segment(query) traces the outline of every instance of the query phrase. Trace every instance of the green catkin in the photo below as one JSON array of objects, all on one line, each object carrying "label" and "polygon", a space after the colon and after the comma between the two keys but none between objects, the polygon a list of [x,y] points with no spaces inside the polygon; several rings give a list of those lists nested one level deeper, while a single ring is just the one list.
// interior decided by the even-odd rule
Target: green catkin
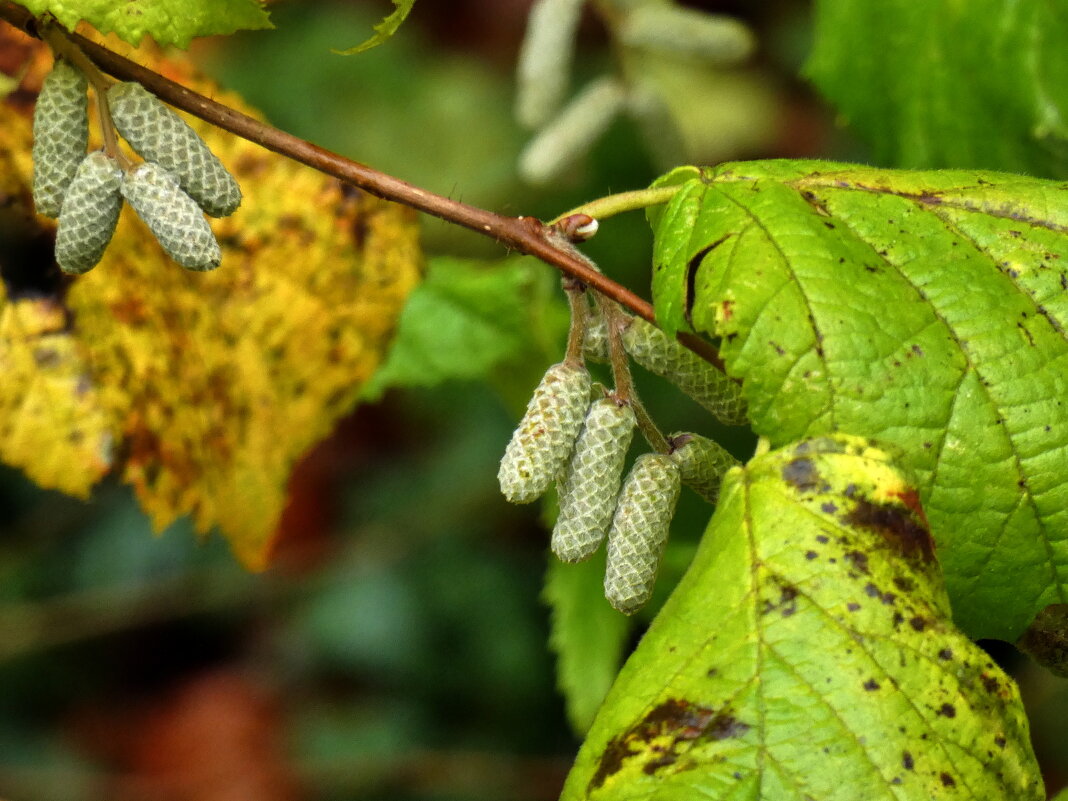
[{"label": "green catkin", "polygon": [[519,174],[528,182],[536,185],[548,183],[558,177],[584,155],[590,147],[608,128],[626,104],[626,90],[622,83],[614,78],[603,77],[595,80],[579,93],[526,147],[520,155]]},{"label": "green catkin", "polygon": [[732,426],[746,423],[746,405],[739,386],[722,372],[693,353],[658,328],[639,318],[634,317],[622,336],[624,348],[640,365],[673,383],[723,422]]},{"label": "green catkin", "polygon": [[563,362],[550,367],[535,390],[524,415],[507,447],[499,469],[498,478],[502,493],[511,503],[529,503],[543,495],[566,463],[583,423],[589,403],[591,383],[590,375],[583,365]]},{"label": "green catkin", "polygon": [[516,116],[521,125],[530,129],[540,128],[557,112],[565,96],[570,76],[576,33],[585,0],[536,0],[530,11],[525,35],[518,59]]},{"label": "green catkin", "polygon": [[607,326],[604,319],[599,313],[594,313],[588,320],[583,342],[583,355],[588,360],[603,363],[609,362],[609,349],[607,333]]},{"label": "green catkin", "polygon": [[145,162],[126,174],[122,186],[122,194],[153,233],[166,253],[176,262],[187,269],[201,271],[211,270],[219,265],[221,258],[220,248],[211,229],[198,206],[179,186],[175,178],[157,164]]},{"label": "green catkin", "polygon": [[241,193],[237,182],[194,130],[174,112],[138,83],[117,83],[108,90],[107,100],[115,125],[133,149],[147,161],[155,163],[174,176],[182,190],[195,201],[205,213],[217,217],[229,216],[241,203]]},{"label": "green catkin", "polygon": [[591,404],[564,475],[560,490],[560,509],[552,535],[552,551],[564,562],[579,562],[589,557],[597,550],[607,531],[616,505],[625,457],[632,437],[635,424],[634,412],[629,405],[619,405],[614,398],[602,398]]},{"label": "green catkin", "polygon": [[89,144],[87,80],[80,70],[63,60],[57,60],[43,83],[35,108],[33,124],[33,194],[36,210],[41,214],[56,218],[60,213],[64,196],[85,156]]},{"label": "green catkin", "polygon": [[741,463],[715,441],[695,434],[681,432],[673,434],[668,438],[673,446],[671,458],[679,468],[682,482],[713,505],[717,502],[722,477],[731,468]]},{"label": "green catkin", "polygon": [[102,152],[94,152],[84,157],[68,189],[60,211],[55,243],[55,259],[63,272],[71,274],[85,273],[99,262],[113,235],[122,206],[122,171],[112,158]]},{"label": "green catkin", "polygon": [[731,17],[711,14],[692,9],[660,4],[646,4],[638,7],[626,15],[619,29],[620,40],[627,46],[669,53],[673,58],[690,57],[714,66],[731,66],[747,58],[755,49],[755,39],[751,31],[741,22]]},{"label": "green catkin", "polygon": [[644,454],[638,458],[624,482],[608,535],[606,572],[604,582],[605,596],[614,608],[625,614],[632,614],[646,604],[651,596],[680,490],[680,471],[674,461],[665,454]]}]

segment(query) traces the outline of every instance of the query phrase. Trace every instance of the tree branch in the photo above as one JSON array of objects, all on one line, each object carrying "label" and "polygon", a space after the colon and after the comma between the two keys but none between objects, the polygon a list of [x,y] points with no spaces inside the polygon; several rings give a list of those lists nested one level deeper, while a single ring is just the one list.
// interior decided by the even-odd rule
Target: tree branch
[{"label": "tree branch", "polygon": [[[192,91],[77,34],[70,33],[70,37],[100,69],[120,80],[139,82],[165,102],[222,129],[379,197],[405,205],[493,238],[513,250],[534,256],[600,292],[651,323],[656,324],[653,308],[649,303],[626,288],[593,269],[574,253],[554,242],[551,227],[532,217],[509,217],[476,207],[433,193],[317,146]],[[41,38],[36,21],[28,10],[7,0],[0,0],[0,18],[36,38]],[[691,335],[679,335],[680,342],[700,356],[722,370],[723,362],[711,344]]]}]

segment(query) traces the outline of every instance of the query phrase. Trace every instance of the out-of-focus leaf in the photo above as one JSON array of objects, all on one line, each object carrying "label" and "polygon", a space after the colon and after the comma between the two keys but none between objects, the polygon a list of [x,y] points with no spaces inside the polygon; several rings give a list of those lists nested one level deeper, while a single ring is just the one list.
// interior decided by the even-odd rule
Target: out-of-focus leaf
[{"label": "out-of-focus leaf", "polygon": [[925,801],[954,798],[990,801],[1035,801],[1044,797],[1020,698],[1013,682],[950,622],[948,601],[915,489],[880,449],[855,437],[813,439],[762,456],[728,474],[719,505],[689,571],[623,669],[590,732],[564,788],[562,800],[685,801],[698,798],[722,801],[856,801]]},{"label": "out-of-focus leaf", "polygon": [[[65,381],[73,394],[62,403],[35,401],[35,416],[17,419],[6,409],[0,432],[8,431],[0,456],[24,467],[32,461],[40,484],[83,494],[107,467],[105,443],[115,436],[118,474],[135,488],[141,504],[160,530],[182,515],[191,515],[199,532],[218,526],[247,567],[262,568],[285,500],[285,487],[292,464],[349,410],[386,349],[403,302],[419,276],[421,262],[413,213],[344,188],[337,182],[199,122],[190,121],[243,185],[245,204],[233,216],[211,223],[223,247],[222,267],[211,273],[189,273],[167,260],[146,227],[125,209],[113,242],[98,268],[71,283],[64,299],[69,320],[50,346],[59,356],[39,356],[51,370],[64,369],[50,391],[58,395]],[[20,167],[21,197],[27,200],[29,118],[5,108],[0,154]],[[152,60],[152,65],[188,85],[242,109],[241,101],[196,78],[186,63]],[[18,384],[5,372],[5,394],[37,398],[43,390]],[[29,346],[7,337],[0,348],[41,348],[40,337]],[[37,433],[35,442],[20,445],[17,437],[31,426]],[[6,356],[12,364],[28,366],[30,355]],[[41,466],[63,464],[62,476],[54,476]]]},{"label": "out-of-focus leaf", "polygon": [[574,730],[581,735],[588,730],[618,671],[625,641],[630,628],[629,618],[613,609],[604,599],[604,579],[605,561],[603,551],[594,558],[577,564],[567,564],[551,558],[543,597],[552,609],[550,644],[557,657],[557,684],[565,699],[569,719]]},{"label": "out-of-focus leaf", "polygon": [[20,4],[36,15],[50,13],[68,29],[72,29],[83,19],[102,33],[112,33],[136,47],[147,34],[160,45],[174,45],[185,49],[192,38],[200,36],[223,35],[246,29],[263,29],[272,27],[267,13],[259,0],[128,0],[122,3],[111,0],[19,0]]},{"label": "out-of-focus leaf", "polygon": [[1068,195],[1065,184],[1000,173],[961,171],[907,172],[821,162],[769,161],[677,170],[662,180],[680,188],[667,206],[650,214],[656,230],[654,293],[660,320],[671,329],[690,321],[697,330],[719,337],[728,372],[742,379],[753,429],[776,446],[804,437],[836,431],[874,437],[903,447],[907,466],[917,474],[958,624],[971,636],[1015,640],[1042,607],[1068,601],[1068,270]]},{"label": "out-of-focus leaf", "polygon": [[336,52],[342,55],[353,55],[370,49],[383,43],[392,37],[404,22],[414,6],[416,0],[392,0],[396,9],[379,23],[373,26],[376,33],[360,44],[348,49]]},{"label": "out-of-focus leaf", "polygon": [[873,144],[876,161],[890,167],[975,167],[1064,176],[1068,153],[1068,60],[1068,14],[1060,3],[1007,0],[929,0],[923,3],[912,0],[820,0],[816,3],[815,46],[806,71],[860,134]]},{"label": "out-of-focus leaf", "polygon": [[425,281],[413,291],[401,316],[395,342],[386,361],[367,386],[364,397],[375,400],[389,387],[433,386],[447,380],[483,378],[503,363],[534,352],[535,343],[544,336],[546,299],[555,275],[533,259],[517,258],[499,262],[438,258],[429,263]]}]

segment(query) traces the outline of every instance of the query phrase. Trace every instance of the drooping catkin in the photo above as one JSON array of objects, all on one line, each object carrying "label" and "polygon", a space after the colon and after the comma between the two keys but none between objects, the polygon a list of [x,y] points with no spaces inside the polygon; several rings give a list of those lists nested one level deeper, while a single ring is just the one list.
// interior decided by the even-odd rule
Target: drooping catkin
[{"label": "drooping catkin", "polygon": [[586,359],[597,362],[605,363],[609,361],[609,348],[607,330],[607,325],[603,316],[596,312],[589,318],[583,341],[583,354]]},{"label": "drooping catkin", "polygon": [[516,115],[520,124],[533,130],[543,125],[557,112],[565,96],[570,76],[576,32],[585,0],[537,0],[531,7],[524,38],[518,59]]},{"label": "drooping catkin", "polygon": [[87,80],[81,71],[65,61],[58,59],[43,83],[35,108],[33,124],[33,196],[37,212],[50,217],[57,217],[60,213],[64,196],[86,154],[88,143],[88,113]]},{"label": "drooping catkin", "polygon": [[125,175],[122,185],[122,194],[153,233],[166,253],[176,262],[187,269],[202,271],[211,270],[218,266],[221,259],[221,250],[208,223],[197,204],[180,188],[175,178],[157,164],[144,162]]},{"label": "drooping catkin", "polygon": [[719,370],[702,359],[656,327],[639,318],[634,317],[622,336],[624,348],[639,364],[673,383],[726,424],[738,425],[746,423],[746,406],[740,386]]},{"label": "drooping catkin", "polygon": [[605,596],[614,608],[625,614],[632,614],[646,604],[651,596],[680,490],[680,471],[674,461],[665,454],[644,454],[637,459],[623,484],[608,536],[606,572],[604,582]]},{"label": "drooping catkin", "polygon": [[635,424],[634,412],[628,404],[620,405],[612,398],[602,398],[591,404],[564,475],[560,490],[560,509],[552,535],[552,550],[563,562],[580,562],[594,553],[605,536],[616,505],[625,457],[632,437]]},{"label": "drooping catkin", "polygon": [[695,434],[678,432],[668,438],[673,445],[671,458],[679,468],[681,481],[713,505],[717,502],[722,477],[731,468],[741,463],[715,441]]},{"label": "drooping catkin", "polygon": [[194,130],[174,112],[138,83],[124,82],[112,86],[107,93],[108,104],[117,129],[133,149],[147,161],[155,163],[174,176],[182,190],[196,202],[205,213],[217,217],[229,216],[241,203],[241,193],[237,182]]},{"label": "drooping catkin", "polygon": [[65,195],[59,217],[55,243],[55,258],[62,271],[71,274],[85,273],[99,262],[113,235],[122,206],[122,171],[112,158],[102,152],[94,152],[84,157]]},{"label": "drooping catkin", "polygon": [[535,390],[526,410],[507,447],[499,469],[498,477],[501,490],[506,499],[513,503],[529,503],[544,494],[567,461],[580,430],[589,405],[591,382],[590,374],[583,365],[561,362],[550,367]]},{"label": "drooping catkin", "polygon": [[550,122],[538,134],[520,154],[519,171],[524,180],[535,185],[551,182],[582,157],[607,129],[625,105],[626,89],[616,78],[602,77],[593,81],[585,88]]},{"label": "drooping catkin", "polygon": [[692,57],[716,66],[729,66],[744,60],[754,51],[755,37],[743,23],[734,18],[666,4],[642,4],[627,14],[619,29],[620,41],[629,46],[670,53],[672,57]]}]

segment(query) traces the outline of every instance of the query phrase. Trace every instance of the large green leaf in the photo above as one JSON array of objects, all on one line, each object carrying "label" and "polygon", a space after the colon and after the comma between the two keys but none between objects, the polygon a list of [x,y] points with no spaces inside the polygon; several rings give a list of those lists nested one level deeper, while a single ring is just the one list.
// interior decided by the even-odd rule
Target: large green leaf
[{"label": "large green leaf", "polygon": [[861,135],[873,143],[876,160],[889,166],[914,167],[976,167],[1064,175],[1068,121],[1068,12],[1063,3],[997,0],[817,0],[814,49],[806,71]]},{"label": "large green leaf", "polygon": [[175,45],[185,49],[191,39],[198,36],[230,34],[238,30],[271,28],[271,23],[259,0],[127,0],[120,2],[113,0],[20,0],[20,4],[36,15],[51,13],[60,23],[72,30],[82,19],[103,33],[114,33],[122,39],[136,46],[146,34],[162,45]]},{"label": "large green leaf", "polygon": [[663,179],[680,187],[668,206],[650,214],[656,230],[654,292],[661,321],[671,330],[691,318],[695,328],[722,338],[721,351],[730,373],[743,379],[753,429],[777,445],[833,430],[873,437],[902,446],[914,471],[938,546],[956,619],[971,636],[1016,639],[1039,609],[1068,597],[1068,185],[997,173],[888,171],[821,162],[771,161],[679,170]]},{"label": "large green leaf", "polygon": [[760,457],[728,474],[721,501],[689,571],[619,676],[581,751],[561,801],[812,801],[929,801],[935,799],[1034,801],[1045,797],[1029,742],[1027,723],[1015,684],[949,622],[949,607],[914,490],[880,450],[857,438],[814,439]]}]

